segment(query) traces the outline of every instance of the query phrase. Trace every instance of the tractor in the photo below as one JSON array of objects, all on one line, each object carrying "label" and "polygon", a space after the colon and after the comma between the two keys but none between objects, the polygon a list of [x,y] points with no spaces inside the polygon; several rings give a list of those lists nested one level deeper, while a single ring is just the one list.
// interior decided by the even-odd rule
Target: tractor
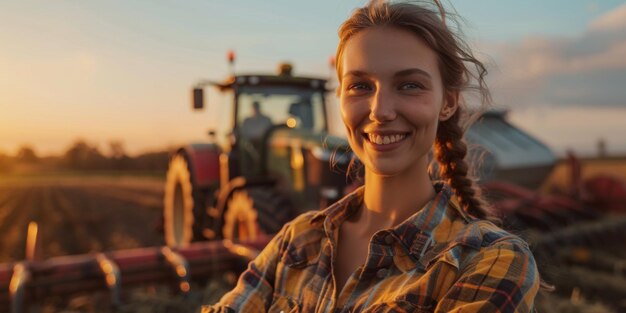
[{"label": "tractor", "polygon": [[195,110],[205,108],[205,89],[214,88],[225,103],[212,105],[221,105],[214,129],[209,130],[209,140],[204,143],[195,143],[179,148],[171,155],[166,178],[163,219],[165,240],[169,246],[184,246],[193,241],[220,239],[253,240],[275,233],[287,222],[303,212],[324,207],[341,198],[353,182],[344,173],[351,157],[346,139],[330,135],[326,95],[329,90],[325,79],[293,76],[291,64],[281,64],[278,75],[233,75],[223,82],[201,81],[194,86],[192,93],[192,105]]}]

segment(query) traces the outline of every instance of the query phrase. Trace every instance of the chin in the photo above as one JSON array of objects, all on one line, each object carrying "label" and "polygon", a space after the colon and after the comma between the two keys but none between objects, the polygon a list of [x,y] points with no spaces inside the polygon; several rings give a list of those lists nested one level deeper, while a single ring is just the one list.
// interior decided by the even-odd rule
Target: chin
[{"label": "chin", "polygon": [[386,160],[386,161],[371,163],[366,165],[366,169],[372,173],[379,176],[386,177],[392,177],[400,175],[407,172],[409,170],[406,166],[402,166],[399,162],[391,160]]}]

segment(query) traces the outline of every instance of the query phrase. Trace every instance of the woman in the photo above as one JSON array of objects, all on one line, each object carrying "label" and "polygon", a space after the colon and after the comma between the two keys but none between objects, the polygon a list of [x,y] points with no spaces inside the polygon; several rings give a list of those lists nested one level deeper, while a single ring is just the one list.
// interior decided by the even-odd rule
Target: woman
[{"label": "woman", "polygon": [[[486,72],[483,66],[446,25],[445,14],[438,3],[434,11],[419,5],[376,1],[355,11],[339,30],[340,41],[337,52],[338,91],[343,119],[351,148],[365,168],[364,186],[325,210],[303,214],[285,226],[241,276],[235,289],[223,296],[217,305],[203,308],[206,312],[530,312],[539,286],[539,278],[535,263],[526,243],[491,223],[488,211],[467,174],[468,166],[465,162],[466,147],[462,140],[461,118],[466,110],[460,93],[470,88],[478,89],[487,103],[489,98],[483,79]],[[433,147],[442,182],[432,182],[428,171],[430,151]],[[472,79],[478,82],[473,88],[469,83]]]}]

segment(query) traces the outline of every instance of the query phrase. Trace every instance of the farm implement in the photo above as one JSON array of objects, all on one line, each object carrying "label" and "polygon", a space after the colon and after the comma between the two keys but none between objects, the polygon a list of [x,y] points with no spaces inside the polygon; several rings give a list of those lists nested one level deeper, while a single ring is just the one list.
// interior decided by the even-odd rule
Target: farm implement
[{"label": "farm implement", "polygon": [[50,297],[64,297],[79,293],[107,290],[110,294],[110,304],[112,309],[118,307],[123,303],[122,290],[133,286],[149,284],[168,284],[183,295],[191,291],[191,281],[206,280],[226,272],[238,273],[245,269],[247,262],[254,258],[262,247],[268,242],[265,238],[240,245],[227,240],[214,241],[192,244],[184,248],[152,247],[92,254],[57,257],[42,261],[29,260],[13,263],[0,264],[0,308],[11,308],[11,312],[26,312],[29,305]]}]

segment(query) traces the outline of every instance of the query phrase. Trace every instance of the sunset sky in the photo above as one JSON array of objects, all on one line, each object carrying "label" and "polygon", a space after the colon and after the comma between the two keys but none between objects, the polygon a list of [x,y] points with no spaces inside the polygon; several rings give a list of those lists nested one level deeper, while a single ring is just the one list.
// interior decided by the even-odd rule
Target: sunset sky
[{"label": "sunset sky", "polygon": [[[204,139],[211,119],[208,112],[192,112],[189,103],[190,88],[199,78],[222,79],[229,73],[225,54],[230,48],[237,52],[237,71],[274,71],[278,62],[287,60],[294,64],[296,74],[327,77],[332,73],[327,63],[337,44],[336,30],[353,8],[363,4],[364,0],[327,0],[305,1],[284,0],[138,1],[16,1],[0,0],[0,153],[14,154],[21,144],[30,144],[40,155],[61,153],[78,137],[98,145],[104,152],[110,140],[123,141],[128,152],[135,153]],[[583,153],[593,153],[597,139],[605,138],[610,152],[626,153],[626,25],[626,3],[615,0],[510,1],[474,0],[470,1],[450,1],[465,20],[465,32],[478,54],[490,67],[490,82],[496,106],[511,108],[511,120],[550,145],[558,154],[570,148]]]}]

